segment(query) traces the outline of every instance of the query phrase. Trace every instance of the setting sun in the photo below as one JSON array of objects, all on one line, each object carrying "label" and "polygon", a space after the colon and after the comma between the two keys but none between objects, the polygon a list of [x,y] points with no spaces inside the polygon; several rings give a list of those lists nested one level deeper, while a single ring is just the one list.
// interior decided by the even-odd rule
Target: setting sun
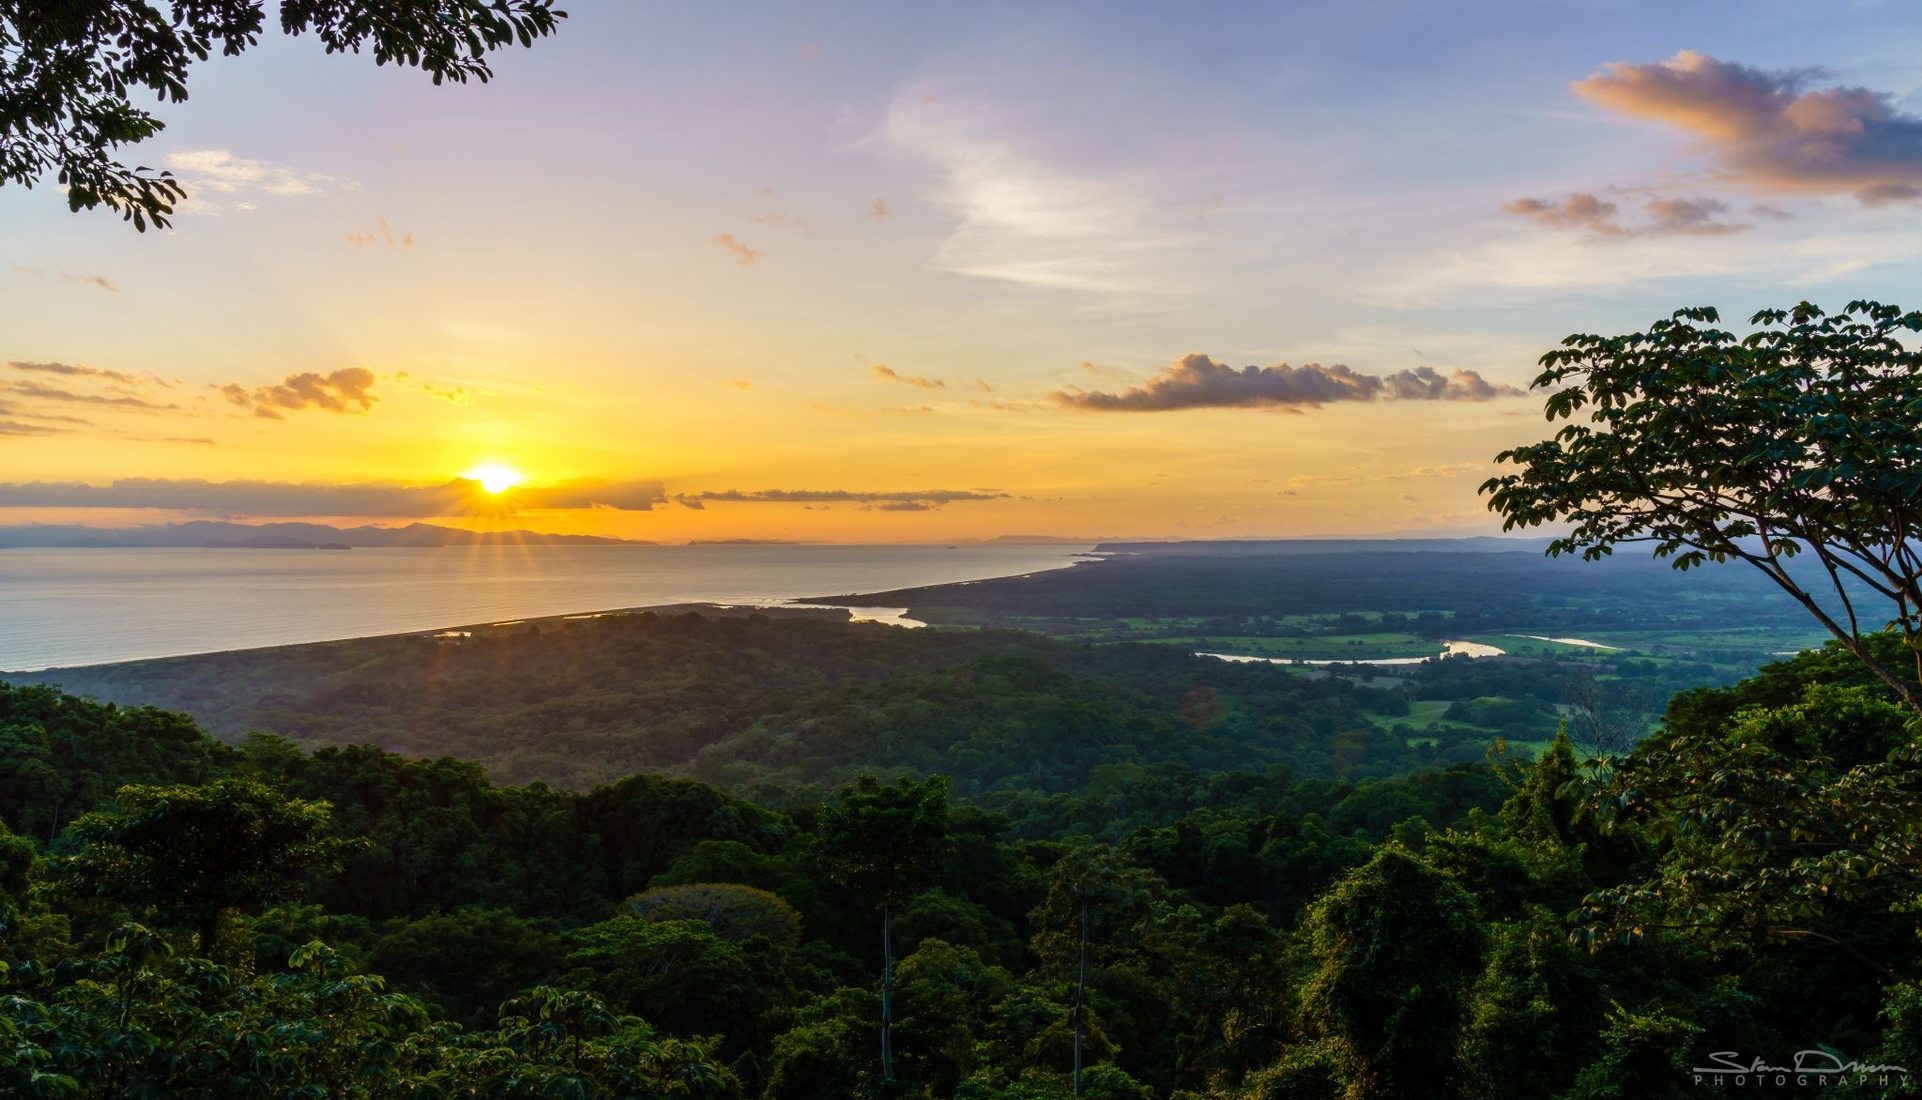
[{"label": "setting sun", "polygon": [[477,465],[465,472],[462,476],[478,483],[487,493],[498,495],[522,483],[525,479],[521,472],[507,465],[489,462]]}]

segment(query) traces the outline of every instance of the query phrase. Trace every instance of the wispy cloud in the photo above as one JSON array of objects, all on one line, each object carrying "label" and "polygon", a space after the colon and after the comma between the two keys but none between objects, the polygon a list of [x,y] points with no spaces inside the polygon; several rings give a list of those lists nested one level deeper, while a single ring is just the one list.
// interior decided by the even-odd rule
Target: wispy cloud
[{"label": "wispy cloud", "polygon": [[433,397],[451,404],[463,406],[471,404],[475,396],[473,391],[460,385],[445,386],[429,383],[421,383],[422,391]]},{"label": "wispy cloud", "polygon": [[121,289],[117,282],[103,275],[78,273],[57,269],[50,271],[37,267],[16,264],[11,266],[14,271],[38,278],[56,278],[64,281],[91,286],[101,290],[113,293],[119,293]]},{"label": "wispy cloud", "polygon": [[130,394],[110,394],[81,392],[30,382],[9,384],[4,387],[6,392],[24,397],[59,402],[145,411],[163,411],[180,409],[177,404],[158,402]]},{"label": "wispy cloud", "polygon": [[1141,385],[1118,392],[1087,391],[1078,388],[1051,393],[1049,398],[1066,407],[1090,411],[1154,412],[1206,408],[1263,408],[1297,410],[1333,403],[1381,400],[1476,401],[1522,393],[1514,387],[1493,385],[1473,370],[1457,370],[1446,376],[1426,366],[1384,375],[1369,375],[1340,364],[1324,366],[1320,364],[1231,367],[1198,352],[1182,358]]},{"label": "wispy cloud", "polygon": [[740,241],[732,233],[722,233],[712,238],[713,242],[720,245],[733,255],[741,266],[752,266],[760,259],[760,253]]},{"label": "wispy cloud", "polygon": [[726,490],[674,494],[672,500],[700,511],[707,502],[795,504],[849,503],[890,511],[923,511],[953,503],[1010,499],[1010,493],[993,490],[928,489],[910,491],[806,490],[771,489],[754,491]]},{"label": "wispy cloud", "polygon": [[1643,203],[1644,217],[1638,221],[1623,221],[1619,205],[1588,192],[1574,192],[1559,201],[1524,197],[1504,204],[1503,210],[1546,227],[1587,231],[1597,237],[1618,238],[1658,235],[1720,235],[1751,229],[1752,225],[1718,220],[1729,208],[1727,203],[1712,197],[1651,197]]},{"label": "wispy cloud", "polygon": [[1693,136],[1712,160],[1719,175],[1730,182],[1775,192],[1850,193],[1867,205],[1922,199],[1922,117],[1901,113],[1890,96],[1862,87],[1838,86],[1809,89],[1818,74],[1810,70],[1767,70],[1724,61],[1690,49],[1663,61],[1646,64],[1615,62],[1573,85],[1574,92],[1610,111],[1671,126]]},{"label": "wispy cloud", "polygon": [[958,216],[959,222],[928,263],[934,269],[1040,287],[1115,292],[1147,289],[1157,284],[1146,257],[1169,242],[1148,228],[1153,193],[1143,180],[1124,174],[1098,174],[1060,168],[1025,150],[1010,135],[1015,129],[1002,114],[987,104],[921,91],[900,95],[892,104],[878,136],[889,148],[925,163],[938,175],[933,198]]},{"label": "wispy cloud", "polygon": [[[216,515],[273,517],[340,516],[375,518],[415,518],[494,511],[610,508],[643,512],[666,500],[660,481],[571,481],[542,486],[523,486],[497,496],[485,493],[476,482],[461,478],[429,485],[382,482],[327,484],[274,481],[128,478],[101,484],[77,482],[0,482],[0,507],[128,508],[179,511]],[[203,442],[183,437],[177,442]]]},{"label": "wispy cloud", "polygon": [[19,437],[58,434],[73,429],[41,424],[31,424],[13,420],[0,419],[0,436],[12,436]]},{"label": "wispy cloud", "polygon": [[945,389],[946,384],[943,380],[911,375],[904,375],[885,365],[875,363],[871,368],[876,376],[884,380],[926,389]]},{"label": "wispy cloud", "polygon": [[378,400],[370,391],[377,379],[371,370],[356,367],[337,370],[325,376],[311,371],[290,375],[278,384],[249,389],[238,382],[216,387],[233,405],[252,410],[255,416],[270,419],[283,419],[285,411],[316,409],[340,413],[364,413]]},{"label": "wispy cloud", "polygon": [[370,231],[356,231],[345,234],[344,239],[349,243],[358,246],[380,245],[390,248],[412,248],[415,242],[412,232],[395,233],[384,216],[377,216],[374,229]]},{"label": "wispy cloud", "polygon": [[79,378],[99,378],[123,384],[138,384],[141,380],[127,373],[83,365],[54,362],[11,361],[6,365],[16,371]]},{"label": "wispy cloud", "polygon": [[749,220],[776,228],[795,230],[807,236],[813,236],[812,226],[804,219],[780,210],[773,211],[749,216]]},{"label": "wispy cloud", "polygon": [[358,185],[350,179],[234,155],[231,151],[216,149],[174,151],[165,158],[166,167],[175,173],[189,194],[181,210],[217,213],[228,208],[240,210],[251,209],[259,198],[296,198],[334,191],[357,189]]}]

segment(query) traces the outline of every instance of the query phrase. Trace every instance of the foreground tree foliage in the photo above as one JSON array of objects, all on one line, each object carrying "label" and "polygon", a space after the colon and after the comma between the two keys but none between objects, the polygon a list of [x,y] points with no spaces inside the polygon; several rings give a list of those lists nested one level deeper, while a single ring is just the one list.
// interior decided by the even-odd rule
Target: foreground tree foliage
[{"label": "foreground tree foliage", "polygon": [[[202,784],[127,786],[81,815],[51,843],[0,836],[0,1093],[23,1096],[584,1096],[1059,1100],[1078,1095],[1126,1100],[1263,1100],[1282,1097],[1629,1097],[1682,1095],[1711,1050],[1775,1059],[1818,1046],[1873,1065],[1915,1060],[1922,900],[1903,838],[1919,831],[1878,818],[1908,787],[1906,709],[1840,646],[1785,662],[1740,685],[1679,696],[1663,729],[1596,780],[1562,737],[1536,760],[1354,784],[1261,773],[1200,778],[1166,771],[1074,800],[1035,794],[1068,827],[1055,837],[1016,837],[1005,819],[950,800],[941,779],[857,782],[824,801],[763,808],[691,781],[639,777],[583,794],[494,786],[472,765],[253,738],[237,750],[211,745],[177,715],[102,710],[40,689],[0,689],[0,728],[32,716],[66,750],[48,761],[61,783],[96,774],[151,723],[153,768],[211,767]],[[1901,1076],[1859,1087],[1878,1096],[1906,1088]]]},{"label": "foreground tree foliage", "polygon": [[[1833,316],[1808,303],[1755,313],[1746,338],[1721,329],[1714,308],[1686,308],[1642,332],[1613,337],[1577,334],[1543,357],[1536,387],[1549,390],[1547,417],[1570,422],[1549,440],[1504,451],[1496,459],[1520,467],[1481,486],[1508,529],[1568,523],[1549,552],[1604,557],[1621,544],[1646,543],[1681,570],[1712,562],[1740,561],[1759,569],[1922,716],[1922,526],[1922,354],[1903,342],[1922,330],[1922,314],[1871,301],[1855,301]],[[1898,673],[1866,640],[1891,622],[1908,644],[1908,673]]]},{"label": "foreground tree foliage", "polygon": [[[151,138],[165,123],[135,101],[149,94],[166,103],[186,100],[189,69],[218,51],[232,57],[256,45],[266,24],[266,0],[198,0],[163,4],[141,0],[0,0],[0,182],[32,187],[50,173],[56,175],[72,211],[106,205],[143,232],[148,224],[164,227],[185,191],[170,173],[119,162],[117,149]],[[313,35],[329,53],[369,51],[378,63],[422,68],[436,83],[491,79],[490,52],[553,34],[564,15],[551,0],[437,0],[431,4],[386,0],[280,0],[278,26],[287,36]]]}]

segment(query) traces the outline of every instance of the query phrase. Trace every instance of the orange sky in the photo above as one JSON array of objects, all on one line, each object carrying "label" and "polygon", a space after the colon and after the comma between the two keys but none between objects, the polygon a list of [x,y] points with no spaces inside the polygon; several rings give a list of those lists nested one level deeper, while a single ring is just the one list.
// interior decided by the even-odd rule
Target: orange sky
[{"label": "orange sky", "polygon": [[[1765,304],[1917,299],[1922,239],[1905,187],[1922,192],[1922,121],[1900,95],[1917,42],[1896,21],[1867,33],[1825,13],[1787,14],[1765,27],[1662,7],[1600,27],[1558,11],[1519,24],[1498,9],[1347,5],[1238,9],[1211,26],[1150,5],[1075,12],[763,9],[751,25],[701,6],[584,5],[554,39],[502,58],[497,81],[457,89],[280,39],[195,69],[192,100],[163,110],[170,127],[133,155],[176,172],[192,196],[170,230],[137,234],[111,216],[69,214],[55,189],[0,188],[0,521],[115,525],[197,518],[489,523],[640,538],[944,541],[1005,535],[1239,537],[1496,531],[1476,492],[1498,450],[1542,437],[1539,396],[1522,395],[1538,355],[1571,331],[1632,331],[1684,304],[1714,304],[1736,319]],[[450,483],[484,461],[517,467],[528,484],[481,518],[473,491]],[[1818,124],[1831,155],[1817,166],[1790,158],[1773,137]]]}]

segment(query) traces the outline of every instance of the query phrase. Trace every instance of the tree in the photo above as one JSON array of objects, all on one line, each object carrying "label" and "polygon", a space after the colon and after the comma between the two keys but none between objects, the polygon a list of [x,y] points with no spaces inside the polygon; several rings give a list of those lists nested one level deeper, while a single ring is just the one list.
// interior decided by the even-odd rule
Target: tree
[{"label": "tree", "polygon": [[892,989],[893,967],[892,912],[931,882],[953,845],[947,805],[948,779],[938,775],[917,783],[904,777],[890,787],[866,775],[839,792],[837,800],[823,808],[818,825],[818,856],[829,879],[854,891],[882,912],[883,968],[881,1006],[881,1052],[883,1081],[892,1080]]},{"label": "tree", "polygon": [[1319,966],[1303,991],[1305,1015],[1312,1028],[1339,1041],[1356,1068],[1348,1096],[1369,1099],[1451,1095],[1457,1034],[1475,977],[1480,971],[1485,935],[1473,899],[1461,886],[1397,846],[1383,846],[1368,864],[1351,872],[1313,906],[1306,923],[1311,951]]},{"label": "tree", "polygon": [[1154,926],[1167,912],[1167,886],[1151,872],[1136,866],[1110,846],[1080,846],[1063,856],[1052,870],[1046,896],[1030,916],[1035,928],[1032,948],[1043,967],[1073,982],[1074,997],[1069,1022],[1073,1035],[1072,1068],[1074,1095],[1081,1095],[1089,1017],[1088,978],[1091,951],[1098,969],[1126,965],[1154,939]]},{"label": "tree", "polygon": [[161,923],[196,932],[201,953],[210,953],[228,914],[270,902],[297,898],[309,869],[336,868],[350,841],[328,835],[330,804],[291,798],[254,779],[226,778],[204,786],[127,786],[115,794],[119,809],[88,813],[75,821],[68,832],[85,845],[80,852],[61,861],[58,872],[68,894],[111,898],[133,907],[154,909]]},{"label": "tree", "polygon": [[[1550,389],[1546,417],[1570,422],[1551,439],[1501,452],[1496,459],[1520,468],[1480,487],[1508,530],[1567,522],[1570,531],[1551,542],[1550,555],[1578,552],[1592,561],[1625,544],[1646,543],[1681,570],[1711,562],[1746,561],[1782,588],[1919,714],[1922,707],[1922,501],[1922,352],[1904,346],[1902,337],[1922,331],[1922,314],[1870,301],[1854,301],[1833,317],[1805,301],[1791,310],[1763,310],[1750,319],[1759,329],[1742,338],[1718,328],[1718,312],[1706,306],[1680,310],[1644,332],[1612,337],[1576,334],[1542,357],[1534,388]],[[1890,620],[1907,643],[1914,674],[1903,676],[1873,653],[1864,638]],[[1892,615],[1870,614],[1880,604]]]},{"label": "tree", "polygon": [[791,947],[799,944],[803,920],[790,904],[769,891],[734,883],[709,883],[654,887],[627,900],[629,912],[650,921],[694,920],[704,922],[718,937],[737,942],[759,934],[778,946]]},{"label": "tree", "polygon": [[[164,227],[185,190],[169,173],[119,163],[114,150],[150,138],[165,126],[153,113],[134,104],[136,93],[149,93],[166,103],[186,100],[188,69],[217,49],[231,57],[257,44],[265,22],[264,0],[198,0],[163,4],[149,0],[0,0],[0,185],[10,182],[28,187],[55,172],[73,211],[107,205],[143,231],[148,223]],[[281,0],[279,28],[292,37],[312,32],[328,53],[372,51],[377,64],[395,63],[423,69],[435,83],[491,79],[488,53],[516,42],[524,46],[553,33],[565,15],[552,0],[436,0],[432,3],[396,3],[391,0]]]}]

